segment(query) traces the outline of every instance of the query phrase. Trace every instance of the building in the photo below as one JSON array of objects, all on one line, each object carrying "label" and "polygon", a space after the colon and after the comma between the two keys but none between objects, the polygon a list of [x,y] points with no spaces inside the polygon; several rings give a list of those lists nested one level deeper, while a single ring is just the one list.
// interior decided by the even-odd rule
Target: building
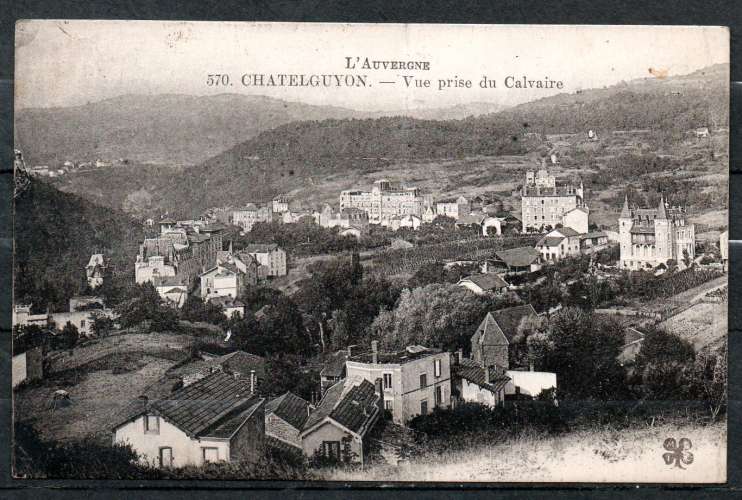
[{"label": "building", "polygon": [[279,214],[289,211],[289,198],[284,195],[279,195],[272,199],[272,212]]},{"label": "building", "polygon": [[11,373],[12,387],[14,388],[23,382],[31,382],[37,380],[43,379],[43,350],[41,346],[37,346],[12,356],[11,365]]},{"label": "building", "polygon": [[[559,224],[565,225],[563,219],[564,215],[578,207],[585,207],[583,184],[576,188],[571,185],[557,186],[555,177],[542,169],[535,174],[530,170],[526,175],[526,181],[521,190],[521,205],[522,229],[524,233],[530,230],[541,231],[545,228],[554,228]],[[580,218],[582,215],[574,214],[573,218]]]},{"label": "building", "polygon": [[311,459],[317,457],[342,462],[363,464],[368,447],[367,436],[381,416],[383,397],[379,387],[360,377],[350,377],[337,383],[328,389],[315,410],[311,412],[304,425],[300,435],[304,455]]},{"label": "building", "polygon": [[269,244],[250,244],[240,253],[245,253],[254,257],[259,265],[259,275],[278,277],[284,276],[288,273],[287,268],[287,261],[286,252],[276,244],[273,243]]},{"label": "building", "polygon": [[465,196],[460,196],[455,199],[449,199],[438,201],[436,204],[436,214],[453,218],[457,220],[462,217],[470,214],[471,210],[471,205]]},{"label": "building", "polygon": [[502,229],[505,224],[505,220],[497,217],[488,216],[483,220],[481,225],[482,231],[483,236],[498,236],[502,235]]},{"label": "building", "polygon": [[221,297],[233,299],[240,295],[244,285],[242,281],[241,273],[234,264],[225,263],[216,265],[216,266],[206,271],[200,275],[200,295],[203,300],[208,301],[217,297]]},{"label": "building", "polygon": [[339,232],[340,237],[341,236],[349,236],[355,238],[356,240],[360,240],[362,236],[362,230],[358,228],[354,227],[350,227]]},{"label": "building", "polygon": [[557,377],[556,373],[550,372],[541,372],[521,370],[506,370],[505,375],[509,380],[505,386],[505,396],[529,396],[533,398],[540,396],[543,391],[557,388]]},{"label": "building", "polygon": [[[267,443],[283,449],[287,445],[294,451],[302,452],[302,445],[301,432],[313,408],[308,401],[290,392],[288,392],[266,403],[265,408],[265,430]],[[278,443],[271,443],[274,439]]]},{"label": "building", "polygon": [[152,282],[156,290],[165,303],[178,308],[182,307],[188,295],[188,289],[186,284],[179,278],[173,276],[171,277],[162,277],[153,279]]},{"label": "building", "polygon": [[251,392],[248,381],[220,371],[216,371],[192,384],[177,390],[163,398],[150,401],[146,398],[141,398],[130,406],[112,428],[114,444],[128,444],[138,453],[142,462],[162,467],[181,467],[189,465],[199,466],[209,462],[257,461],[263,456],[265,435],[264,399]]},{"label": "building", "polygon": [[502,367],[494,366],[485,367],[470,359],[463,358],[461,351],[453,358],[452,369],[454,400],[458,402],[470,402],[479,403],[491,407],[501,405],[505,399],[505,388],[510,380]]},{"label": "building", "polygon": [[562,222],[562,226],[566,228],[570,228],[581,234],[585,234],[589,232],[589,209],[585,206],[578,206],[563,214]]},{"label": "building", "polygon": [[720,255],[723,266],[725,271],[728,271],[728,267],[729,241],[729,232],[730,231],[726,230],[720,233],[719,239]]},{"label": "building", "polygon": [[13,309],[12,318],[12,322],[13,326],[26,326],[35,325],[43,328],[48,326],[49,318],[48,312],[40,314],[31,314],[31,304],[15,304]]},{"label": "building", "polygon": [[427,206],[424,211],[421,217],[424,224],[425,223],[432,223],[435,219],[438,216],[432,206]]},{"label": "building", "polygon": [[371,352],[349,357],[346,363],[347,378],[360,377],[370,382],[381,380],[385,409],[391,412],[395,423],[404,424],[417,415],[426,414],[436,408],[449,408],[451,403],[451,388],[450,357],[448,353],[420,346],[409,346],[405,350],[393,352],[378,352],[378,342],[373,341]]},{"label": "building", "polygon": [[607,233],[600,231],[596,231],[594,232],[589,232],[585,234],[580,234],[580,251],[584,254],[588,254],[596,252],[606,248],[608,245],[609,239]]},{"label": "building", "polygon": [[339,200],[340,210],[351,208],[359,209],[367,213],[370,223],[377,224],[396,216],[412,215],[421,216],[427,207],[433,203],[430,195],[423,195],[417,187],[404,187],[399,183],[381,179],[374,182],[371,191],[346,190],[341,192]]},{"label": "building", "polygon": [[322,395],[327,389],[342,379],[346,377],[346,366],[345,364],[351,351],[351,347],[348,347],[347,350],[339,350],[331,354],[324,360],[322,368],[320,372],[320,383]]},{"label": "building", "polygon": [[522,305],[488,312],[471,338],[471,358],[481,366],[492,366],[496,365],[506,369],[510,368],[509,346],[513,339],[517,335],[519,326],[525,318],[537,318],[537,314],[531,305]]},{"label": "building", "polygon": [[104,277],[106,266],[105,260],[103,254],[92,254],[86,267],[87,284],[92,288],[95,288],[103,284]]},{"label": "building", "polygon": [[477,274],[469,276],[460,280],[457,284],[466,288],[478,295],[482,295],[487,293],[498,294],[504,293],[507,291],[509,284],[496,274],[490,273],[485,274]]},{"label": "building", "polygon": [[407,214],[409,215],[402,216],[399,220],[399,229],[404,228],[408,228],[413,230],[417,230],[423,222],[421,218],[415,215]]},{"label": "building", "polygon": [[662,196],[656,209],[630,209],[628,199],[626,197],[619,219],[620,259],[619,264],[620,268],[629,270],[650,269],[674,259],[678,264],[686,258],[691,261],[695,258],[695,226],[687,220],[684,209],[677,207],[669,207]]},{"label": "building", "polygon": [[266,373],[266,360],[260,356],[238,350],[224,355],[218,355],[202,352],[199,357],[185,364],[171,368],[168,372],[168,376],[173,376],[181,380],[183,386],[187,386],[203,378],[216,371],[224,372],[232,376],[240,377],[249,383],[252,392],[256,392],[265,379]]},{"label": "building", "polygon": [[259,207],[252,203],[250,203],[243,207],[232,211],[231,217],[233,225],[240,227],[244,232],[250,232],[255,224],[261,222],[265,223],[273,221],[273,210],[269,207]]},{"label": "building", "polygon": [[480,213],[478,214],[474,214],[460,215],[455,224],[455,229],[459,229],[463,228],[472,227],[476,228],[478,232],[480,231],[484,231],[483,226],[484,222],[489,217],[484,214]]},{"label": "building", "polygon": [[239,300],[231,297],[218,296],[207,299],[211,304],[216,305],[221,307],[225,316],[229,319],[231,319],[238,314],[243,318],[245,314],[245,304]]},{"label": "building", "polygon": [[561,228],[552,230],[539,240],[535,246],[536,250],[540,252],[542,260],[548,263],[556,262],[564,258],[580,255],[581,242],[580,235],[573,229],[566,226]]},{"label": "building", "polygon": [[483,273],[504,272],[510,274],[519,274],[533,272],[540,270],[542,266],[541,253],[537,250],[531,247],[518,247],[518,248],[496,251],[494,259],[485,261],[483,268]]}]

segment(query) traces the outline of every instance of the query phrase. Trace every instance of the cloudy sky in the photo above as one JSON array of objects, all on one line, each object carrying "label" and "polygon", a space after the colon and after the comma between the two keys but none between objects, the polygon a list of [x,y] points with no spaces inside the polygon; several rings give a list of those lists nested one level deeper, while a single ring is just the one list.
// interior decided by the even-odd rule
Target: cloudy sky
[{"label": "cloudy sky", "polygon": [[[596,26],[368,25],[133,21],[22,21],[16,25],[16,59],[15,78],[17,107],[43,107],[79,105],[125,94],[175,93],[205,95],[229,92],[260,95],[315,104],[328,104],[366,110],[393,110],[436,107],[475,102],[489,102],[510,105],[557,93],[614,84],[620,81],[650,76],[649,67],[673,75],[688,73],[709,65],[729,61],[728,31],[714,27],[600,27]],[[246,73],[327,74],[368,74],[371,88],[243,87],[239,78]],[[350,71],[345,68],[345,56],[384,60],[429,60],[431,71]],[[564,88],[530,91],[504,88],[503,81],[509,75],[534,79],[562,80]],[[438,79],[472,79],[472,88],[438,90]],[[406,73],[431,80],[431,88],[405,88],[400,77]],[[230,74],[232,87],[207,87],[207,74]],[[497,89],[480,89],[477,84],[484,74],[497,81]],[[394,85],[377,83],[381,81],[396,81]]]}]

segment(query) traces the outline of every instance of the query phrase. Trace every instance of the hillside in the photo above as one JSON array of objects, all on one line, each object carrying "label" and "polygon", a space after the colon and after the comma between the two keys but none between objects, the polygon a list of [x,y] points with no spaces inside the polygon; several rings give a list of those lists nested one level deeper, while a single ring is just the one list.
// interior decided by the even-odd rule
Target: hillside
[{"label": "hillside", "polygon": [[28,189],[15,202],[15,215],[14,295],[16,302],[32,302],[36,308],[44,309],[49,304],[53,310],[66,310],[68,296],[83,292],[86,286],[85,267],[92,253],[104,253],[111,261],[114,271],[131,267],[143,235],[141,227],[133,222],[127,215],[109,208],[100,207],[77,196],[61,192],[44,182],[33,179]]},{"label": "hillside", "polygon": [[196,164],[270,128],[293,121],[352,117],[355,111],[331,106],[315,106],[259,96],[223,94],[206,97],[179,95],[126,95],[77,107],[20,109],[16,113],[16,147],[26,151],[29,165],[48,163],[54,165],[67,161],[93,161],[97,158],[108,160],[127,159],[131,161],[165,164]]},{"label": "hillside", "polygon": [[[505,164],[515,169],[538,165],[538,158],[554,147],[548,134],[586,134],[587,129],[595,129],[603,139],[612,131],[644,129],[651,134],[643,140],[645,149],[659,154],[674,154],[674,146],[686,140],[691,129],[707,126],[713,129],[727,125],[728,65],[719,65],[688,75],[661,79],[641,79],[604,88],[557,95],[517,106],[497,113],[457,120],[420,120],[407,117],[311,120],[287,123],[265,131],[208,159],[198,166],[155,172],[153,167],[140,175],[132,169],[117,168],[66,177],[57,181],[63,190],[77,193],[138,215],[145,213],[153,215],[167,211],[186,216],[195,215],[212,206],[235,205],[251,201],[264,201],[279,193],[290,193],[301,201],[313,203],[336,199],[338,190],[367,184],[380,175],[396,177],[421,185],[432,179],[436,194],[447,196],[495,182],[507,184],[512,179],[497,177]],[[618,145],[627,151],[637,151],[637,141],[632,139]],[[587,160],[584,156],[572,160],[572,169],[584,169]],[[481,168],[470,170],[468,163],[489,158]],[[439,168],[450,160],[465,164],[450,169]],[[612,145],[608,143],[584,146],[592,151]],[[500,185],[497,190],[511,189],[512,185]]]}]

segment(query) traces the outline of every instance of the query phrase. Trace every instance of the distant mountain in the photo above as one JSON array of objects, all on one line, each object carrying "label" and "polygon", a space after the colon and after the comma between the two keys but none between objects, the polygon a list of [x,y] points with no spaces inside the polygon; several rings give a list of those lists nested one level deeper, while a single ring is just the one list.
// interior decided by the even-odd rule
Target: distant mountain
[{"label": "distant mountain", "polygon": [[556,95],[489,114],[457,120],[422,120],[405,117],[384,117],[372,119],[334,119],[291,122],[273,128],[235,145],[195,166],[174,170],[150,168],[139,176],[131,169],[114,168],[108,171],[70,175],[57,181],[63,190],[78,193],[133,213],[139,212],[196,215],[208,207],[267,200],[276,194],[301,189],[317,191],[338,189],[325,181],[328,176],[352,178],[413,160],[438,160],[526,153],[542,149],[543,138],[532,139],[530,134],[586,133],[591,128],[601,133],[616,130],[648,129],[671,141],[683,139],[692,128],[728,126],[728,65],[718,65],[687,75],[661,79],[651,78],[624,82],[602,89],[587,89],[576,93]]},{"label": "distant mountain", "polygon": [[120,211],[96,205],[76,195],[61,192],[51,185],[33,178],[28,188],[15,201],[14,297],[17,302],[31,301],[38,308],[44,309],[48,306],[55,310],[66,310],[68,297],[85,291],[86,283],[85,267],[92,253],[104,253],[115,270],[130,269],[143,236],[142,227]]},{"label": "distant mountain", "polygon": [[380,117],[403,116],[423,120],[455,120],[500,112],[508,107],[501,104],[485,102],[473,102],[471,103],[459,104],[450,106],[433,108],[413,108],[405,110],[387,111],[369,114],[368,117]]},{"label": "distant mountain", "polygon": [[179,95],[128,95],[75,107],[19,109],[15,114],[16,146],[23,150],[30,165],[47,163],[56,164],[66,161],[93,161],[97,158],[108,160],[127,159],[131,161],[172,165],[194,165],[268,129],[291,121],[354,117],[359,115],[356,111],[332,106],[316,106],[259,96],[223,94],[206,97]]}]

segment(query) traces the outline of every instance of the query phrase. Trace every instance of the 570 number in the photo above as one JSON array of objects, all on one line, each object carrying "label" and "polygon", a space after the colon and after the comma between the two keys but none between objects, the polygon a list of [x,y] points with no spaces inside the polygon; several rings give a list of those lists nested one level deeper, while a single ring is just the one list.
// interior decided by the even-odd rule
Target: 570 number
[{"label": "570 number", "polygon": [[230,86],[230,80],[229,75],[225,74],[208,74],[207,77],[207,83],[206,81],[207,86]]}]

